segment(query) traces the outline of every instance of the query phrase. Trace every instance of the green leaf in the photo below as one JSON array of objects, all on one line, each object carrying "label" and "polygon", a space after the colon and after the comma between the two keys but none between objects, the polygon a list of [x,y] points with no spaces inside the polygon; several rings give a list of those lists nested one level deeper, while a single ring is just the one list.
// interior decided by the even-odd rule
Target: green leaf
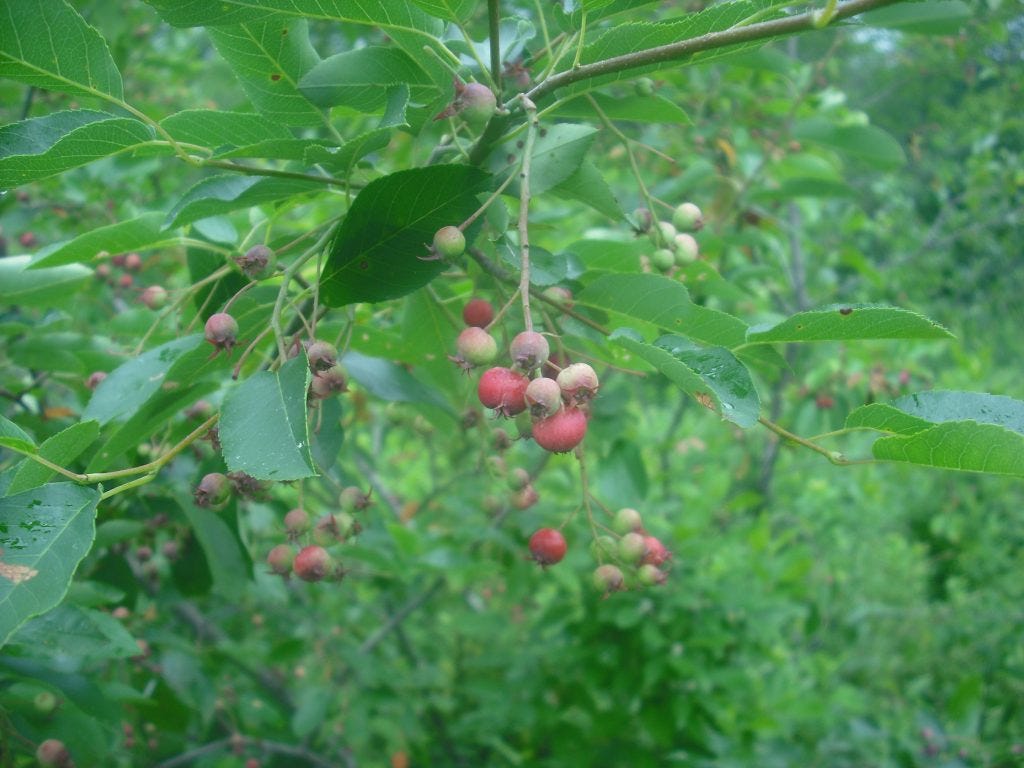
[{"label": "green leaf", "polygon": [[[554,285],[563,281],[566,277],[568,269],[567,257],[563,254],[554,254],[538,246],[530,245],[530,271],[529,280],[532,285],[543,287]],[[521,265],[521,256],[519,246],[506,237],[495,249],[503,262],[517,272]]]},{"label": "green leaf", "polygon": [[385,108],[388,87],[403,84],[409,85],[413,101],[430,101],[439,96],[439,92],[425,72],[404,52],[393,47],[369,46],[332,56],[322,61],[305,74],[299,84],[300,90],[315,104],[321,107],[343,106],[364,113],[377,113]]},{"label": "green leaf", "polygon": [[891,6],[862,14],[857,18],[866,25],[899,30],[905,33],[948,35],[956,34],[973,15],[970,6],[960,0],[929,0],[925,1]]},{"label": "green leaf", "polygon": [[601,276],[589,284],[575,299],[578,303],[611,311],[654,324],[664,329],[707,344],[732,348],[744,343],[747,327],[742,321],[723,312],[702,307],[693,303],[686,288],[681,284],[663,276],[647,274],[613,274]]},{"label": "green leaf", "polygon": [[565,249],[569,253],[575,254],[589,271],[606,271],[635,273],[639,271],[641,256],[649,252],[651,247],[646,240],[635,239],[626,241],[595,239],[585,239],[574,242]]},{"label": "green leaf", "polygon": [[[30,182],[44,179],[87,164],[99,159],[128,152],[151,143],[153,139],[153,129],[136,119],[116,117],[102,112],[81,110],[59,112],[0,127],[0,188],[11,188]],[[171,148],[163,148],[164,153],[171,154]]]},{"label": "green leaf", "polygon": [[323,125],[325,121],[324,113],[299,90],[298,84],[302,77],[318,63],[319,58],[308,39],[308,25],[305,19],[289,19],[271,16],[267,21],[254,21],[233,26],[209,27],[207,31],[219,53],[233,69],[251,103],[262,114],[285,125],[304,126]]},{"label": "green leaf", "polygon": [[306,407],[306,400],[310,377],[308,363],[303,354],[287,362],[279,372],[260,371],[243,381],[225,397],[222,409],[219,431],[225,461],[230,471],[242,471],[258,479],[282,481],[315,476],[311,454]]},{"label": "green leaf", "polygon": [[62,604],[45,614],[26,622],[10,640],[9,646],[20,647],[32,655],[53,658],[73,658],[84,664],[114,659],[125,659],[139,654],[139,648],[132,636],[118,620],[108,614],[74,605]]},{"label": "green leaf", "polygon": [[264,178],[224,174],[205,179],[188,190],[167,215],[165,227],[176,227],[185,225],[201,219],[236,210],[294,197],[298,195],[325,191],[325,186],[317,182],[284,178]]},{"label": "green leaf", "polygon": [[586,204],[609,218],[618,221],[625,217],[618,200],[598,169],[590,160],[585,158],[578,169],[571,175],[552,188],[552,192],[558,197],[572,199]]},{"label": "green leaf", "polygon": [[973,421],[1001,426],[1024,435],[1024,402],[1009,397],[984,393],[939,390],[917,393],[902,397],[889,404],[873,404],[856,409],[847,419],[846,427],[864,427],[903,434],[913,434],[934,424],[952,421]]},{"label": "green leaf", "polygon": [[102,37],[68,3],[61,0],[16,0],[5,4],[0,17],[0,78],[10,78],[37,88],[78,95],[104,95],[120,100],[123,96],[121,76]]},{"label": "green leaf", "polygon": [[178,141],[216,149],[225,146],[245,146],[267,141],[293,139],[291,132],[278,122],[260,114],[210,110],[194,109],[179,112],[169,116],[161,121],[160,125]]},{"label": "green leaf", "polygon": [[90,548],[95,534],[96,507],[100,496],[98,490],[60,482],[0,499],[0,638],[0,647],[24,621],[51,609],[63,599],[75,570]]},{"label": "green leaf", "polygon": [[[615,97],[600,93],[588,94],[596,103],[605,116],[612,120],[651,123],[690,125],[692,121],[687,114],[678,104],[660,95],[647,96],[633,95],[622,97]],[[599,120],[599,114],[587,97],[582,96],[569,100],[558,107],[553,114],[559,117],[565,117],[595,121]]]},{"label": "green leaf", "polygon": [[160,390],[171,367],[179,358],[197,348],[205,341],[201,334],[194,334],[183,338],[173,340],[150,350],[122,364],[108,375],[95,390],[82,415],[83,420],[95,420],[104,425],[116,419],[123,420],[134,414],[153,394]]},{"label": "green leaf", "polygon": [[94,260],[101,251],[109,253],[124,253],[148,247],[167,245],[179,241],[177,236],[168,237],[162,226],[164,215],[157,212],[150,212],[135,218],[89,230],[49,251],[34,258],[29,268],[34,270],[43,267],[53,267]]},{"label": "green leaf", "polygon": [[905,435],[913,434],[928,428],[933,425],[929,421],[909,415],[891,405],[878,403],[874,403],[857,408],[848,415],[845,424],[845,429],[873,429],[879,431]]},{"label": "green leaf", "polygon": [[825,308],[798,313],[773,326],[754,326],[747,332],[747,342],[754,343],[796,342],[848,340],[861,339],[928,339],[953,338],[952,334],[940,325],[915,312],[895,307],[859,304],[833,305]]},{"label": "green leaf", "polygon": [[433,16],[460,24],[465,24],[470,20],[476,7],[478,0],[412,0],[415,4]]},{"label": "green leaf", "polygon": [[207,509],[186,505],[184,510],[191,528],[199,542],[212,578],[214,592],[229,600],[239,600],[244,593],[250,570],[247,559],[242,551],[242,546],[237,536],[230,527],[217,513]]},{"label": "green leaf", "polygon": [[385,148],[389,143],[395,128],[386,127],[373,129],[352,138],[340,147],[311,146],[305,153],[304,160],[307,165],[317,164],[334,174],[344,177],[350,174],[355,163],[372,152]]},{"label": "green leaf", "polygon": [[972,421],[949,421],[907,436],[884,437],[875,441],[872,447],[874,457],[881,460],[899,461],[940,468],[1024,477],[1024,435],[994,424],[983,424]]},{"label": "green leaf", "polygon": [[355,199],[333,240],[320,283],[321,299],[329,306],[337,307],[359,301],[372,302],[403,296],[425,285],[446,267],[444,260],[424,261],[436,230],[447,225],[456,225],[470,216],[480,206],[476,196],[487,187],[490,177],[478,168],[460,165],[436,165],[397,172],[371,182]]},{"label": "green leaf", "polygon": [[75,264],[39,269],[30,269],[31,258],[27,256],[14,256],[0,259],[0,304],[51,307],[58,307],[66,304],[69,298],[84,282],[92,278],[92,271],[84,266]]},{"label": "green leaf", "polygon": [[[84,421],[73,425],[47,439],[39,446],[38,455],[56,464],[66,467],[83,453],[99,436],[99,424],[94,421]],[[7,490],[7,494],[13,494],[43,485],[53,477],[55,472],[33,460],[26,460],[18,469]]]},{"label": "green leaf", "polygon": [[37,449],[35,444],[31,437],[24,432],[20,427],[0,414],[0,446],[5,446],[9,448],[15,448],[22,452],[36,453]]},{"label": "green leaf", "polygon": [[835,125],[825,118],[816,117],[797,122],[793,127],[793,137],[800,141],[818,144],[830,148],[879,168],[888,169],[899,168],[907,162],[902,146],[889,134],[877,126],[869,125],[851,125],[843,126]]},{"label": "green leaf", "polygon": [[612,333],[610,340],[647,361],[683,391],[693,396],[698,402],[716,412],[723,418],[745,428],[755,425],[760,414],[759,399],[748,369],[727,350],[720,347],[702,348],[683,338],[671,335],[662,336],[652,344],[642,341],[633,330],[621,328]]},{"label": "green leaf", "polygon": [[436,406],[449,413],[453,413],[445,398],[435,390],[420,382],[403,368],[389,361],[350,351],[343,357],[343,366],[353,381],[357,382],[373,395],[385,401],[396,402],[424,403]]},{"label": "green leaf", "polygon": [[[536,138],[531,161],[530,189],[531,195],[539,195],[569,178],[579,169],[598,131],[592,126],[566,123],[554,125],[546,129],[546,133]],[[502,177],[519,171],[522,151],[514,142],[497,148],[489,157],[488,166],[491,171]],[[514,180],[506,189],[505,195],[519,196],[519,180]]]}]

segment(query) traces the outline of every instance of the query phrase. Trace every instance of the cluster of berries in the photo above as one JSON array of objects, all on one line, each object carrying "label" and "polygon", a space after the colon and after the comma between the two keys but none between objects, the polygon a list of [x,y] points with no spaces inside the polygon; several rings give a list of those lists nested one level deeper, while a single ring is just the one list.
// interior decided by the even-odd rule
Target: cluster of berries
[{"label": "cluster of berries", "polygon": [[[364,510],[372,504],[369,494],[354,486],[344,488],[339,497],[339,512],[322,515],[314,524],[306,511],[300,508],[292,509],[285,515],[284,524],[289,542],[276,545],[268,553],[266,561],[271,573],[287,577],[293,574],[306,582],[316,582],[324,580],[340,581],[347,572],[332,554],[331,550],[355,537],[362,529],[355,515]],[[295,547],[301,540],[306,543],[296,554]]]},{"label": "cluster of berries", "polygon": [[650,257],[650,264],[663,273],[677,266],[682,267],[693,262],[698,258],[699,248],[697,241],[690,232],[700,231],[704,224],[703,215],[699,207],[691,202],[684,202],[674,209],[671,221],[656,221],[648,208],[640,208],[635,211],[633,217],[636,228],[639,233],[647,233],[656,249]]}]

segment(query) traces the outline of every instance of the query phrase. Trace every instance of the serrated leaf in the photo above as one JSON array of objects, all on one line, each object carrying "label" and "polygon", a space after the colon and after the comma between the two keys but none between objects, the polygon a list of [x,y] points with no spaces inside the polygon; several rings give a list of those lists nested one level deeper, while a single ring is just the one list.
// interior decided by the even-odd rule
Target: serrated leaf
[{"label": "serrated leaf", "polygon": [[916,433],[932,426],[931,422],[907,414],[891,405],[878,403],[858,407],[848,415],[845,424],[845,429],[873,429],[879,431],[907,435]]},{"label": "serrated leaf", "polygon": [[947,469],[1024,477],[1024,435],[994,424],[983,424],[973,421],[949,421],[906,436],[882,437],[872,444],[872,453],[876,459],[904,462]]},{"label": "serrated leaf", "polygon": [[918,313],[895,307],[860,304],[834,305],[825,308],[798,313],[775,325],[766,328],[761,326],[753,327],[747,332],[747,342],[752,343],[797,342],[878,339],[937,339],[954,338],[948,330]]},{"label": "serrated leaf", "polygon": [[253,106],[262,114],[285,125],[304,126],[324,125],[326,119],[324,113],[299,90],[298,83],[318,62],[319,58],[309,41],[307,20],[272,16],[263,21],[253,21],[231,26],[210,27],[207,31],[219,54],[228,62]]},{"label": "serrated leaf", "polygon": [[478,0],[412,0],[415,4],[433,16],[464,25],[472,16]]},{"label": "serrated leaf", "polygon": [[583,264],[587,271],[639,272],[642,256],[650,251],[650,246],[646,240],[635,239],[626,241],[586,239],[574,242],[565,249],[569,253],[575,254]]},{"label": "serrated leaf", "polygon": [[108,614],[74,605],[62,604],[45,614],[26,622],[9,641],[11,646],[19,646],[32,655],[53,658],[74,658],[84,664],[113,659],[129,658],[139,654],[139,648],[132,636],[118,620]]},{"label": "serrated leaf", "polygon": [[552,188],[552,193],[558,197],[576,200],[588,205],[609,218],[617,221],[624,219],[624,213],[612,190],[594,164],[585,157],[579,168],[571,175]]},{"label": "serrated leaf", "polygon": [[389,361],[350,351],[343,357],[343,366],[351,378],[376,397],[391,402],[425,403],[439,407],[450,413],[451,409],[444,397],[435,390],[422,383],[406,370]]},{"label": "serrated leaf", "polygon": [[370,130],[351,139],[340,147],[311,146],[304,154],[304,160],[308,165],[318,164],[333,174],[345,177],[350,174],[355,163],[370,153],[385,148],[389,143],[395,128],[383,127]]},{"label": "serrated leaf", "polygon": [[[73,425],[52,436],[39,445],[38,455],[58,465],[67,467],[99,438],[99,424],[94,421],[84,421]],[[7,490],[7,494],[13,494],[43,485],[55,475],[54,471],[32,460],[27,460],[18,468]]]},{"label": "serrated leaf", "polygon": [[[539,195],[572,176],[580,167],[597,133],[597,129],[588,125],[563,123],[548,127],[544,135],[536,137],[531,162],[530,191],[532,195]],[[487,164],[489,169],[502,178],[511,173],[519,173],[522,151],[514,142],[498,147],[491,155]],[[519,180],[514,180],[506,189],[505,195],[519,196]]]},{"label": "serrated leaf", "polygon": [[201,334],[194,334],[183,338],[173,340],[150,350],[122,364],[108,375],[96,388],[82,415],[83,421],[94,420],[104,425],[113,420],[125,419],[134,414],[163,385],[168,372],[176,361],[205,342]]},{"label": "serrated leaf", "polygon": [[656,325],[665,330],[711,345],[732,348],[744,343],[747,327],[742,321],[725,313],[696,305],[691,300],[685,286],[666,277],[648,274],[613,274],[601,276],[586,286],[576,298],[578,303],[611,311]]},{"label": "serrated leaf", "polygon": [[161,121],[160,125],[178,141],[216,149],[225,146],[245,146],[265,141],[293,139],[291,132],[278,122],[260,114],[213,110],[191,109],[172,114]]},{"label": "serrated leaf", "polygon": [[344,52],[325,59],[308,71],[299,82],[299,88],[313,103],[321,107],[343,106],[364,113],[378,113],[385,107],[389,87],[404,84],[410,88],[412,98],[416,101],[430,101],[439,95],[438,89],[418,64],[403,51],[392,47],[370,46],[363,48]]},{"label": "serrated leaf", "polygon": [[906,157],[902,147],[893,137],[881,128],[871,125],[854,125],[842,126],[831,123],[827,118],[816,117],[794,123],[792,136],[799,141],[817,144],[834,149],[846,155],[863,161],[873,166],[885,169],[898,168],[906,163]]},{"label": "serrated leaf", "polygon": [[320,139],[275,139],[237,147],[231,148],[215,153],[215,157],[219,159],[242,158],[256,158],[290,160],[304,162],[308,152],[311,148],[324,146],[326,142]]},{"label": "serrated leaf", "polygon": [[115,253],[124,253],[148,247],[155,247],[178,242],[178,236],[169,236],[162,226],[164,215],[157,212],[150,212],[133,219],[98,227],[88,231],[48,252],[33,259],[29,268],[34,270],[43,267],[54,267],[69,264],[92,261],[100,252]]},{"label": "serrated leaf", "polygon": [[[0,129],[0,188],[11,188],[30,182],[47,178],[101,159],[132,151],[153,143],[153,129],[136,119],[116,117],[105,113],[81,110],[58,112],[5,126]],[[162,148],[162,153],[171,154],[171,148]]]},{"label": "serrated leaf", "polygon": [[35,444],[31,437],[27,434],[16,424],[0,414],[0,446],[5,446],[11,448],[15,448],[23,452],[35,453],[37,449]]},{"label": "serrated leaf", "polygon": [[[567,257],[563,254],[554,254],[538,246],[530,245],[530,271],[529,280],[532,285],[543,287],[554,285],[561,282],[566,278],[568,268]],[[518,245],[505,237],[495,248],[502,261],[516,272],[521,268],[521,253]]]},{"label": "serrated leaf", "polygon": [[336,307],[359,301],[374,302],[403,296],[425,285],[446,267],[444,260],[427,261],[422,258],[429,255],[428,246],[438,228],[463,222],[478,208],[477,194],[486,188],[491,177],[476,167],[457,165],[437,165],[397,172],[371,182],[356,198],[334,237],[320,283],[321,299],[329,306]]},{"label": "serrated leaf", "polygon": [[683,391],[691,395],[701,404],[717,413],[723,418],[747,429],[756,424],[760,413],[759,399],[748,369],[723,347],[702,348],[683,338],[670,335],[662,336],[652,344],[646,343],[629,329],[618,329],[610,335],[610,340],[648,362]]},{"label": "serrated leaf", "polygon": [[0,17],[0,78],[10,78],[37,88],[78,95],[104,95],[120,101],[123,96],[122,79],[104,40],[68,3],[61,0],[16,0],[5,4]]},{"label": "serrated leaf", "polygon": [[23,622],[56,606],[64,597],[76,568],[91,547],[95,532],[96,507],[100,496],[98,490],[60,482],[0,499],[0,627],[0,647]]},{"label": "serrated leaf", "polygon": [[68,300],[70,295],[92,276],[92,271],[84,266],[75,264],[37,269],[30,269],[32,259],[28,256],[12,256],[0,260],[0,304],[32,306],[63,306]]},{"label": "serrated leaf", "polygon": [[205,179],[188,190],[167,215],[165,227],[179,227],[201,219],[240,209],[294,197],[298,195],[323,192],[325,186],[317,182],[284,178],[264,178],[224,174]]},{"label": "serrated leaf", "polygon": [[[894,409],[919,423],[941,423],[949,421],[973,421],[1001,426],[1024,435],[1024,402],[1009,397],[984,393],[940,390],[917,393],[898,398],[888,406],[876,404],[858,409],[851,413],[851,417],[859,411],[878,407]],[[886,430],[904,432],[907,430]]]},{"label": "serrated leaf", "polygon": [[[687,114],[677,103],[657,94],[649,96],[634,95],[622,97],[615,97],[600,93],[588,94],[596,103],[605,116],[612,120],[651,123],[690,125],[692,121]],[[600,117],[588,98],[580,96],[569,100],[557,108],[553,114],[559,117],[566,117],[596,121]]]},{"label": "serrated leaf", "polygon": [[222,409],[219,431],[225,461],[230,471],[241,471],[261,480],[285,481],[315,476],[310,449],[306,402],[310,378],[309,366],[303,354],[286,362],[279,372],[259,371],[243,381],[225,397]]}]

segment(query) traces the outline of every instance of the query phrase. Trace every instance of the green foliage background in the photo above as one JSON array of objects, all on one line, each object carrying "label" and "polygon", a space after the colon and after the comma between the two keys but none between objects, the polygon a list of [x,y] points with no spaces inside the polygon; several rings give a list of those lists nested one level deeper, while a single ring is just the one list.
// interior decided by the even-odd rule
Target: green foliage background
[{"label": "green foliage background", "polygon": [[[59,606],[18,627],[0,652],[0,755],[4,765],[30,765],[35,743],[59,736],[82,765],[162,765],[185,753],[194,765],[382,765],[404,752],[412,765],[651,766],[1015,766],[1024,748],[1024,498],[1019,479],[893,464],[834,465],[818,454],[715,417],[661,375],[633,375],[625,351],[571,318],[561,325],[576,351],[602,361],[602,385],[585,446],[589,487],[609,509],[632,505],[675,554],[667,586],[602,597],[591,586],[590,531],[581,513],[568,524],[569,556],[545,571],[524,558],[524,542],[536,527],[559,524],[580,505],[578,462],[518,441],[504,459],[535,474],[539,505],[511,511],[506,479],[493,469],[492,429],[476,404],[475,385],[446,360],[459,324],[449,322],[471,294],[507,298],[508,289],[473,263],[447,270],[426,289],[393,300],[344,306],[323,318],[317,333],[345,340],[352,393],[323,406],[322,423],[337,427],[313,439],[312,456],[327,475],[213,512],[194,507],[190,490],[203,474],[225,468],[219,453],[199,442],[163,468],[155,482],[99,502],[96,538]],[[919,312],[953,332],[955,340],[896,339],[780,345],[781,369],[747,349],[765,414],[802,437],[840,430],[854,408],[925,390],[983,390],[1024,400],[1019,368],[1024,145],[1020,112],[1024,19],[1018,2],[897,4],[872,20],[774,42],[715,60],[651,71],[655,95],[640,97],[627,75],[600,88],[598,102],[630,143],[641,181],[662,201],[697,200],[710,222],[699,235],[704,261],[685,272],[696,305],[769,325],[812,307],[885,303]],[[255,178],[175,162],[165,146],[111,156],[11,190],[0,198],[0,229],[10,258],[131,219],[147,232],[176,218],[196,242],[147,245],[140,281],[180,291],[214,271],[250,236],[280,247],[343,213],[374,178],[425,164],[446,126],[428,120],[450,98],[448,74],[424,53],[403,114],[393,113],[395,93],[346,92],[355,104],[326,112],[312,99],[263,112],[275,126],[304,125],[277,138],[267,166],[283,169],[334,134],[374,149],[331,168],[352,185],[329,194],[299,179],[259,179],[248,204],[221,208],[193,190]],[[49,458],[81,471],[106,471],[149,462],[200,424],[180,412],[202,397],[221,405],[234,359],[208,359],[195,323],[245,284],[234,274],[158,325],[133,292],[95,280],[93,256],[68,254],[38,287],[0,277],[1,438],[49,446]],[[97,2],[73,4],[107,41],[129,104],[158,121],[191,108],[251,112],[261,98],[232,49],[234,28],[171,27],[153,8],[174,13],[174,3]],[[531,206],[531,239],[551,255],[556,284],[594,291],[580,264],[634,274],[647,245],[607,212],[643,204],[622,140],[582,97],[562,104],[546,119],[602,129],[573,137],[608,185],[554,182]],[[332,509],[340,486],[372,487],[375,500],[346,556],[357,571],[340,584],[307,585],[265,574],[264,553],[283,538],[281,519],[288,508]],[[121,425],[83,385],[90,371],[116,369],[138,352],[173,342],[183,388]],[[424,45],[394,29],[313,19],[289,61],[392,42],[406,52]],[[0,78],[2,123],[100,106],[84,94],[59,94]],[[58,500],[83,490],[31,478],[20,453],[0,453],[0,490]],[[402,12],[463,20],[473,42],[486,39],[486,8],[479,4],[416,2]],[[266,327],[277,289],[259,284],[234,304],[246,342]],[[537,46],[539,4],[501,4],[517,48]],[[674,4],[645,3],[617,18],[626,51],[639,47],[628,24],[678,16]],[[855,433],[823,444],[852,458],[871,456],[871,436]],[[515,206],[511,198],[488,211],[488,226],[501,230]],[[114,409],[146,379],[137,368],[108,403]],[[552,30],[573,20],[566,3],[542,9]],[[273,16],[263,29],[296,31],[308,22]],[[59,697],[56,712],[40,712],[34,701],[45,690]],[[599,31],[602,13],[630,5],[587,3]],[[231,396],[250,410],[266,406],[239,388]],[[510,336],[523,321],[514,308],[501,331]],[[181,555],[168,560],[161,547],[173,539]],[[140,545],[157,553],[147,564],[136,557]],[[589,316],[609,320],[610,299]]]}]

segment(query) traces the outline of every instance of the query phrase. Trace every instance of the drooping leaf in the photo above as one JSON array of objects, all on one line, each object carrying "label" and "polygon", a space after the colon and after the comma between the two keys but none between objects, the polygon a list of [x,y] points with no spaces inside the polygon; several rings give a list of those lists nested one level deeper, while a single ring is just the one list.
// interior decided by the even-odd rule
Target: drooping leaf
[{"label": "drooping leaf", "polygon": [[[150,144],[154,136],[152,128],[137,120],[115,116],[100,112],[82,110],[58,112],[5,126],[0,129],[0,188],[10,188],[56,175],[103,158],[131,151]],[[171,148],[162,148],[163,152],[169,154]]]},{"label": "drooping leaf", "polygon": [[126,419],[135,413],[162,385],[173,364],[184,355],[198,348],[204,341],[202,334],[195,334],[173,340],[146,352],[124,363],[109,374],[96,388],[82,415],[83,420],[94,420],[103,425],[116,419]]},{"label": "drooping leaf", "polygon": [[100,252],[113,253],[124,253],[148,247],[156,247],[177,242],[177,236],[169,236],[162,226],[164,215],[157,212],[150,212],[129,220],[103,226],[84,232],[77,237],[60,245],[55,249],[33,259],[30,268],[53,267],[94,260]]},{"label": "drooping leaf", "polygon": [[846,417],[845,428],[850,429],[870,429],[897,434],[909,435],[929,428],[933,424],[926,420],[912,416],[888,404],[874,403],[857,408]]},{"label": "drooping leaf", "polygon": [[321,299],[329,306],[340,306],[359,301],[371,302],[400,297],[424,285],[446,268],[443,260],[424,260],[435,232],[443,226],[460,224],[478,208],[477,195],[487,187],[490,177],[475,167],[459,165],[436,165],[397,172],[371,182],[356,198],[333,240],[320,283]]},{"label": "drooping leaf", "polygon": [[797,140],[822,145],[836,150],[843,154],[863,161],[873,166],[885,169],[898,168],[906,163],[906,158],[902,147],[892,136],[879,127],[871,125],[835,125],[825,118],[815,117],[793,124],[793,135]]},{"label": "drooping leaf", "polygon": [[204,179],[188,190],[167,215],[165,227],[179,227],[201,219],[240,209],[291,198],[301,194],[323,192],[324,186],[320,183],[301,179],[256,177],[225,174]]},{"label": "drooping leaf", "polygon": [[832,306],[798,313],[773,326],[766,327],[752,327],[747,334],[748,343],[796,342],[877,339],[939,339],[952,338],[952,334],[940,325],[917,313],[896,307],[858,304]]},{"label": "drooping leaf", "polygon": [[552,193],[558,197],[572,199],[586,204],[611,219],[618,221],[624,219],[624,213],[612,190],[595,165],[585,157],[579,168],[571,175],[552,188]]},{"label": "drooping leaf", "polygon": [[412,97],[415,101],[430,101],[439,95],[438,90],[426,74],[411,57],[401,50],[383,46],[370,46],[341,53],[323,60],[304,75],[299,84],[301,91],[315,104],[321,107],[343,106],[364,113],[378,113],[385,107],[388,87],[405,84],[410,88]]},{"label": "drooping leaf", "polygon": [[309,366],[303,354],[287,362],[279,372],[260,371],[245,379],[224,398],[219,430],[225,461],[230,471],[240,471],[262,480],[293,480],[316,475],[311,456],[306,407],[307,392],[310,380]]},{"label": "drooping leaf", "polygon": [[[83,453],[99,437],[99,424],[94,421],[84,421],[73,425],[45,440],[38,448],[38,455],[58,465],[66,467]],[[27,460],[18,469],[7,490],[8,494],[18,493],[42,485],[47,482],[55,475],[54,471],[35,461]]]},{"label": "drooping leaf", "polygon": [[948,421],[907,436],[882,437],[873,443],[872,452],[876,459],[906,462],[940,468],[1024,477],[1024,435],[1001,426],[970,421]]},{"label": "drooping leaf", "polygon": [[238,600],[243,594],[249,575],[248,558],[244,555],[240,541],[229,525],[214,511],[193,506],[185,506],[185,513],[205,556],[205,561],[211,577],[213,590],[218,594],[229,600]]},{"label": "drooping leaf", "polygon": [[64,305],[70,295],[92,277],[92,271],[86,267],[76,264],[36,269],[31,269],[31,256],[13,256],[0,260],[0,304],[51,307]]},{"label": "drooping leaf", "polygon": [[890,404],[873,404],[856,409],[847,419],[847,427],[869,427],[884,431],[912,434],[932,424],[954,421],[973,421],[1001,426],[1024,435],[1024,402],[1009,397],[984,393],[940,390],[911,394],[897,399]]},{"label": "drooping leaf", "polygon": [[603,309],[651,323],[669,332],[676,333],[706,344],[731,348],[743,344],[747,327],[742,321],[723,312],[702,307],[693,303],[686,288],[679,283],[663,276],[648,274],[611,274],[601,276],[587,285],[575,299],[578,303]]},{"label": "drooping leaf", "polygon": [[672,335],[661,336],[653,344],[645,343],[633,330],[620,328],[610,336],[610,340],[647,361],[683,391],[691,395],[701,404],[717,413],[723,418],[745,428],[753,427],[760,415],[760,402],[749,371],[731,352],[721,347],[702,348],[681,337]]},{"label": "drooping leaf", "polygon": [[50,90],[77,95],[103,95],[119,100],[124,96],[121,77],[102,36],[83,19],[71,5],[63,0],[18,0],[3,4],[3,11],[0,15],[0,78],[10,78],[44,90]]},{"label": "drooping leaf", "polygon": [[31,437],[28,435],[16,424],[0,414],[0,446],[5,446],[9,448],[15,448],[23,452],[35,453],[37,449],[35,444]]},{"label": "drooping leaf", "polygon": [[0,631],[0,646],[26,620],[56,606],[63,598],[78,564],[90,549],[95,533],[96,508],[100,495],[97,490],[68,483],[57,483],[36,488],[0,499]]}]

